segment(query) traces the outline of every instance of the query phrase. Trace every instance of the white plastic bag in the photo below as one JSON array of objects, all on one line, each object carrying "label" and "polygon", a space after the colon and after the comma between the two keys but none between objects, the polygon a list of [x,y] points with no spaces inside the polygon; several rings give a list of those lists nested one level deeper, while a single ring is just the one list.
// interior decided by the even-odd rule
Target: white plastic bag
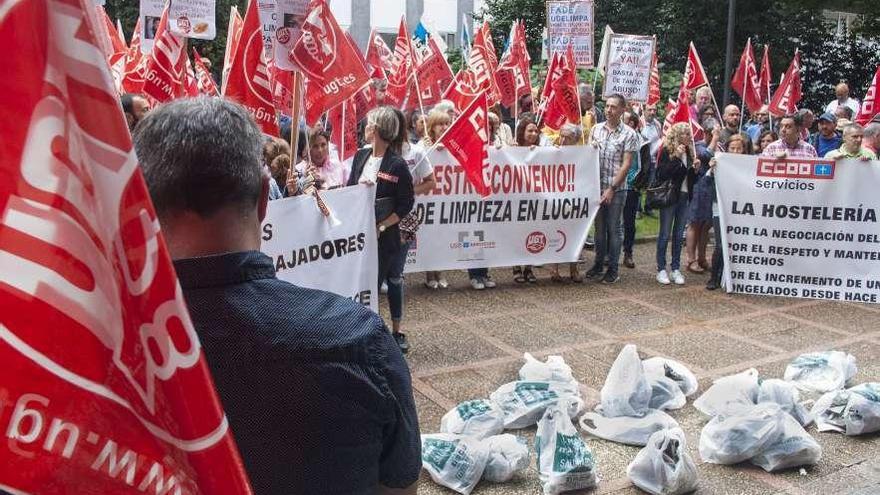
[{"label": "white plastic bag", "polygon": [[785,414],[777,404],[769,403],[764,403],[752,407],[747,410],[740,410],[731,414],[717,415],[704,426],[700,436],[699,451],[702,458],[705,462],[717,464],[734,464],[748,460],[760,453],[780,435],[781,427],[778,417],[779,413]]},{"label": "white plastic bag", "polygon": [[657,377],[649,377],[648,381],[651,387],[652,395],[649,404],[649,409],[670,410],[676,410],[686,406],[686,397],[676,382],[664,376]]},{"label": "white plastic bag", "polygon": [[480,480],[488,460],[489,454],[487,446],[478,439],[448,434],[421,435],[422,455],[422,465],[435,482],[464,495],[468,495]]},{"label": "white plastic bag", "polygon": [[555,404],[562,398],[568,399],[567,404],[569,414],[571,418],[577,417],[583,407],[583,402],[580,395],[579,386],[573,382],[534,382],[516,381],[503,385],[490,395],[490,399],[497,404],[504,414],[504,428],[509,429],[524,428],[535,424],[541,418],[548,406]]},{"label": "white plastic bag", "polygon": [[628,416],[642,416],[647,412],[652,393],[635,346],[630,344],[623,348],[611,367],[601,390],[601,412],[605,417]]},{"label": "white plastic bag", "polygon": [[538,424],[536,439],[536,448],[538,460],[539,475],[545,495],[551,495],[573,490],[589,489],[597,486],[598,480],[593,455],[579,435],[566,411],[568,406],[565,401],[548,408]]},{"label": "white plastic bag", "polygon": [[805,427],[813,421],[813,417],[807,409],[800,401],[800,394],[798,390],[792,383],[777,379],[767,379],[760,382],[757,403],[769,402],[778,404],[782,410],[791,415],[801,425]]},{"label": "white plastic bag", "polygon": [[569,382],[575,382],[571,369],[565,362],[562,356],[554,355],[548,356],[546,362],[542,362],[533,357],[530,353],[524,353],[525,364],[519,369],[519,379],[522,381],[546,381]]},{"label": "white plastic bag", "polygon": [[627,475],[635,486],[653,495],[676,495],[689,493],[697,489],[698,483],[698,474],[696,464],[687,452],[685,434],[679,427],[655,432],[649,439],[646,446],[638,453],[627,469]]},{"label": "white plastic bag", "polygon": [[722,414],[727,415],[749,409],[756,403],[758,394],[758,372],[753,368],[741,373],[720,378],[714,381],[713,385],[694,402],[694,407],[706,415],[712,417]]},{"label": "white plastic bag", "polygon": [[509,434],[502,434],[489,437],[483,441],[489,452],[489,457],[483,475],[483,480],[499,483],[509,481],[518,472],[527,469],[529,464],[529,448],[525,438]]},{"label": "white plastic bag", "polygon": [[579,421],[582,430],[594,436],[607,440],[628,445],[645,446],[651,435],[658,431],[666,429],[679,427],[677,421],[663,411],[651,409],[641,417],[628,417],[624,416],[607,418],[598,413],[590,412],[583,414]]},{"label": "white plastic bag", "polygon": [[852,436],[880,431],[880,383],[872,382],[858,385],[846,390],[829,392],[817,400],[812,410],[819,432],[836,431]]},{"label": "white plastic bag", "polygon": [[793,382],[800,390],[822,393],[843,389],[849,380],[857,374],[856,360],[854,356],[840,351],[826,351],[803,354],[794,359],[787,367],[784,373],[784,380]]},{"label": "white plastic bag", "polygon": [[484,399],[464,401],[445,414],[441,419],[440,432],[460,435],[471,436],[481,439],[496,435],[502,432],[504,428],[504,413],[493,401]]},{"label": "white plastic bag", "polygon": [[696,377],[686,366],[679,362],[671,359],[659,357],[654,357],[643,361],[643,368],[649,381],[654,377],[664,376],[676,382],[686,397],[693,395],[698,389],[698,381]]},{"label": "white plastic bag", "polygon": [[769,472],[807,465],[814,465],[821,459],[822,449],[812,436],[808,434],[796,419],[783,410],[775,419],[780,433],[775,440],[767,444],[757,455],[750,459],[750,462]]}]

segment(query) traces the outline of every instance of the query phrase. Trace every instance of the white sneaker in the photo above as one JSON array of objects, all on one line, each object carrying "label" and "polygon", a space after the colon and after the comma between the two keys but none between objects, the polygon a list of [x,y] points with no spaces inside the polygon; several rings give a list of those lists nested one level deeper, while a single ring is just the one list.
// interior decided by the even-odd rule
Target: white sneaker
[{"label": "white sneaker", "polygon": [[444,289],[448,288],[449,285],[447,280],[444,278],[440,278],[438,282],[438,284],[440,288]]},{"label": "white sneaker", "polygon": [[683,285],[685,284],[685,280],[682,274],[679,270],[674,270],[672,273],[672,278],[673,282],[677,285]]},{"label": "white sneaker", "polygon": [[426,282],[426,286],[430,289],[435,290],[438,288],[438,281],[434,280],[430,280]]},{"label": "white sneaker", "polygon": [[497,283],[487,276],[488,277],[482,278],[482,282],[485,288],[495,288]]},{"label": "white sneaker", "polygon": [[657,282],[663,285],[668,285],[670,284],[670,280],[666,270],[665,269],[658,272],[656,278]]},{"label": "white sneaker", "polygon": [[383,294],[387,294],[388,292],[388,286],[386,282],[383,282],[380,287],[380,293]]},{"label": "white sneaker", "polygon": [[485,289],[485,285],[483,282],[476,278],[471,278],[470,281],[471,287],[475,290],[481,290]]}]

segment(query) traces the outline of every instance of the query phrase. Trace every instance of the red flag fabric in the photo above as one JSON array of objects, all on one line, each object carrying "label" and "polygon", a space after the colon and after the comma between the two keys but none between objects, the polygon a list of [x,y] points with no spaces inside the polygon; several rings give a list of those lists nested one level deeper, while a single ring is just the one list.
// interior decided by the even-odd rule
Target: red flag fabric
[{"label": "red flag fabric", "polygon": [[415,72],[421,92],[420,106],[432,106],[441,100],[443,90],[447,87],[454,77],[451,69],[433,37],[429,37],[424,47],[414,48]]},{"label": "red flag fabric", "polygon": [[572,46],[568,45],[565,55],[557,57],[557,70],[553,73],[550,84],[551,86],[542,118],[544,125],[553,130],[558,130],[567,122],[576,124],[580,122],[579,101],[577,86],[576,69]]},{"label": "red flag fabric", "polygon": [[239,43],[231,65],[224,96],[241,104],[249,111],[264,133],[271,136],[278,136],[278,123],[273,102],[273,96],[268,67],[264,57],[262,29],[258,11],[258,0],[250,0],[246,13]]},{"label": "red flag fabric", "polygon": [[545,106],[553,87],[553,82],[561,76],[562,72],[562,56],[558,52],[554,52],[551,57],[548,65],[544,83],[540,97],[541,101],[541,107]]},{"label": "red flag fabric", "polygon": [[477,82],[476,77],[473,72],[466,68],[462,68],[456,75],[452,82],[444,93],[442,98],[452,102],[459,111],[468,107],[477,97],[482,92],[488,90],[488,81],[484,80],[482,85]]},{"label": "red flag fabric", "polygon": [[292,71],[285,71],[274,64],[274,61],[268,62],[271,86],[273,90],[273,103],[277,111],[286,114],[291,114],[293,106],[293,87],[295,79]]},{"label": "red flag fabric", "polygon": [[855,118],[855,122],[864,126],[868,124],[876,115],[880,114],[880,105],[878,105],[877,95],[880,90],[880,66],[878,66],[871,84],[868,89],[865,97],[860,108],[860,112]]},{"label": "red flag fabric", "polygon": [[772,115],[777,116],[781,116],[795,112],[797,109],[797,104],[801,99],[800,58],[799,52],[796,49],[795,54],[789,67],[784,74],[783,79],[773,96],[769,105],[769,110]]},{"label": "red flag fabric", "polygon": [[158,26],[152,51],[147,58],[144,79],[143,92],[161,103],[185,96],[186,92],[186,39],[173,34],[168,26],[168,7],[166,6]]},{"label": "red flag fabric", "polygon": [[349,99],[328,112],[328,120],[332,129],[331,142],[337,148],[339,155],[339,160],[343,162],[353,157],[357,150],[357,112],[353,100]]},{"label": "red flag fabric", "polygon": [[764,49],[759,77],[759,92],[761,103],[769,103],[771,95],[770,86],[772,78],[769,56],[769,45],[764,45]]},{"label": "red flag fabric", "polygon": [[672,126],[678,123],[690,123],[692,134],[695,138],[702,133],[702,129],[697,122],[692,119],[689,108],[690,104],[689,93],[687,87],[687,81],[683,79],[677,98],[675,102],[670,101],[666,108],[666,117],[665,117],[662,131],[664,136]]},{"label": "red flag fabric", "polygon": [[220,94],[216,84],[210,72],[206,67],[202,59],[197,50],[193,47],[193,61],[198,88],[199,92],[204,95],[215,96],[219,96]]},{"label": "red flag fabric", "polygon": [[387,73],[393,71],[393,58],[394,54],[376,30],[372,29],[365,59],[371,78],[378,79],[387,79]]},{"label": "red flag fabric", "polygon": [[758,76],[753,49],[749,38],[741,56],[740,61],[731,83],[732,88],[743,100],[750,113],[754,113],[758,111],[763,104],[760,94]]},{"label": "red flag fabric", "polygon": [[500,91],[495,81],[494,75],[497,67],[497,59],[494,53],[494,49],[491,44],[491,35],[488,31],[488,25],[484,23],[484,26],[475,33],[474,40],[468,59],[468,68],[474,75],[479,86],[488,85],[489,91],[487,97],[489,101],[489,105],[493,106],[501,100]]},{"label": "red flag fabric", "polygon": [[366,117],[367,112],[377,107],[375,91],[372,85],[367,85],[360,91],[356,93],[352,98],[356,114],[356,119],[358,122]]},{"label": "red flag fabric", "polygon": [[656,50],[655,50],[652,57],[652,65],[649,83],[649,92],[646,104],[651,105],[655,105],[660,102],[661,96],[661,87],[659,69],[657,63],[658,59]]},{"label": "red flag fabric", "polygon": [[395,44],[392,61],[392,67],[388,74],[388,83],[386,91],[386,98],[389,104],[397,106],[402,106],[407,95],[409,83],[413,68],[413,61],[411,41],[408,34],[405,18],[402,18],[399,25],[398,36]]},{"label": "red flag fabric", "polygon": [[221,77],[221,92],[225,95],[228,75],[232,67],[232,61],[236,54],[241,35],[244,22],[236,6],[231,6],[230,15],[227,30],[227,36],[224,57],[223,67]]},{"label": "red flag fabric", "polygon": [[462,167],[468,181],[480,195],[484,197],[490,195],[490,188],[483,172],[488,169],[488,138],[489,134],[488,119],[488,98],[484,90],[453,123],[439,141]]},{"label": "red flag fabric", "polygon": [[131,93],[141,93],[143,88],[144,80],[144,72],[146,68],[146,59],[141,52],[140,43],[140,19],[138,19],[132,35],[132,40],[125,57],[121,86],[122,92]]},{"label": "red flag fabric", "polygon": [[93,35],[98,21],[92,2],[69,0],[21,0],[3,3],[0,18],[0,46],[14,47],[26,56],[0,56],[0,71],[16,76],[4,78],[0,95],[0,149],[0,199],[4,212],[0,232],[0,298],[0,360],[3,364],[2,395],[5,439],[0,445],[0,490],[15,493],[207,494],[246,494],[251,493],[162,236],[105,61]]},{"label": "red flag fabric", "polygon": [[481,35],[479,39],[477,38],[477,34],[475,33],[474,43],[479,43],[485,48],[487,57],[492,71],[493,72],[497,69],[499,62],[492,38],[490,25],[485,19],[481,29]]},{"label": "red flag fabric", "polygon": [[191,61],[187,56],[186,65],[186,75],[185,90],[186,96],[191,97],[198,97],[200,93],[197,77]]},{"label": "red flag fabric", "polygon": [[[98,8],[105,26],[106,32],[109,38],[109,42],[112,47],[112,55],[117,56],[123,56],[127,49],[127,47],[119,32],[117,31],[116,27],[110,19],[103,7],[99,6]],[[114,56],[109,59],[113,60]]]},{"label": "red flag fabric", "polygon": [[515,22],[511,29],[509,47],[503,56],[495,73],[495,80],[499,90],[502,104],[508,107],[513,107],[517,99],[523,95],[531,93],[531,84],[529,70],[529,59],[524,32],[521,22]]},{"label": "red flag fabric", "polygon": [[689,45],[689,50],[687,63],[683,79],[686,81],[686,87],[689,91],[709,84],[706,74],[698,54],[692,42]]},{"label": "red flag fabric", "polygon": [[314,124],[323,112],[341,103],[363,88],[370,81],[369,76],[356,47],[349,40],[338,24],[325,0],[312,0],[309,5],[309,14],[302,26],[302,36],[291,51],[291,58],[302,70],[308,81],[306,88],[306,117],[309,124]]}]

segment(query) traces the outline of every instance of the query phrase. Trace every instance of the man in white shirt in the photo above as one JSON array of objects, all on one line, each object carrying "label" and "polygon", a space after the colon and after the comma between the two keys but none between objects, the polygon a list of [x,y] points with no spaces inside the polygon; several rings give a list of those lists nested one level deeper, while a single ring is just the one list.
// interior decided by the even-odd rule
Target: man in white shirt
[{"label": "man in white shirt", "polygon": [[837,98],[829,103],[825,108],[825,112],[834,114],[838,106],[845,106],[851,109],[853,115],[858,115],[860,109],[860,105],[857,99],[851,98],[849,97],[850,91],[848,85],[842,81],[836,86],[835,91]]}]

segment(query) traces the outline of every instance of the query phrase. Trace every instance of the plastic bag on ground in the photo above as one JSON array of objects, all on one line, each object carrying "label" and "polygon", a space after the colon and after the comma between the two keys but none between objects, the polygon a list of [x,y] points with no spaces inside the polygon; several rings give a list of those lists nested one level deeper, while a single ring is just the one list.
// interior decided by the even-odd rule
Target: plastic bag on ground
[{"label": "plastic bag on ground", "polygon": [[441,433],[421,436],[422,454],[422,465],[435,482],[464,495],[468,495],[473,489],[482,477],[489,455],[489,451],[486,445],[480,440],[473,438]]},{"label": "plastic bag on ground", "polygon": [[671,359],[659,357],[654,357],[643,361],[643,368],[649,381],[654,377],[664,376],[676,382],[686,397],[690,396],[697,392],[698,388],[698,381],[696,377],[686,366],[679,362]]},{"label": "plastic bag on ground", "polygon": [[851,436],[880,431],[880,383],[872,382],[858,385],[846,390],[829,392],[818,399],[811,411],[815,418],[819,432],[836,431]]},{"label": "plastic bag on ground", "polygon": [[563,356],[554,355],[548,356],[546,362],[542,362],[533,357],[530,353],[524,353],[525,364],[519,369],[519,379],[522,381],[545,381],[568,382],[575,382],[571,368],[564,361]]},{"label": "plastic bag on ground", "polygon": [[759,453],[749,461],[769,472],[795,467],[816,464],[821,459],[822,453],[821,447],[811,435],[807,433],[798,421],[788,413],[782,410],[776,419],[780,432],[777,438],[771,442]]},{"label": "plastic bag on ground", "polygon": [[764,403],[754,406],[748,410],[741,410],[732,414],[717,415],[705,425],[701,433],[699,447],[700,455],[705,462],[717,464],[734,464],[748,460],[757,455],[778,438],[782,427],[779,420],[779,414],[785,414],[777,404],[769,403]]},{"label": "plastic bag on ground", "polygon": [[509,481],[517,472],[527,469],[529,464],[529,448],[525,438],[509,434],[502,434],[489,437],[483,441],[489,452],[488,460],[483,475],[483,480],[499,483]]},{"label": "plastic bag on ground", "polygon": [[759,387],[758,382],[758,372],[753,368],[741,373],[720,378],[714,381],[713,385],[696,400],[693,405],[704,414],[711,417],[723,414],[728,415],[733,414],[739,411],[749,410],[757,401]]},{"label": "plastic bag on ground", "polygon": [[503,385],[490,395],[490,399],[495,402],[504,414],[504,428],[509,429],[515,429],[527,427],[535,424],[541,418],[548,406],[555,404],[562,398],[568,399],[567,404],[569,414],[571,418],[577,417],[583,407],[583,402],[580,395],[579,386],[574,382],[536,382],[516,381]]},{"label": "plastic bag on ground", "polygon": [[697,489],[698,483],[698,471],[695,463],[687,451],[685,434],[679,427],[655,432],[649,439],[646,446],[638,453],[627,469],[627,475],[633,484],[639,488],[653,495],[676,495],[689,493]]},{"label": "plastic bag on ground", "polygon": [[496,435],[502,432],[504,428],[504,413],[493,401],[484,399],[464,401],[441,417],[440,432],[460,435],[471,436],[481,439]]},{"label": "plastic bag on ground", "polygon": [[539,476],[545,495],[551,495],[573,490],[589,489],[595,487],[598,482],[595,462],[592,454],[572,423],[566,411],[568,406],[563,400],[559,403],[548,408],[538,424],[536,439],[536,448],[538,460]]},{"label": "plastic bag on ground", "polygon": [[857,374],[856,360],[854,356],[840,351],[825,351],[803,354],[797,357],[787,366],[784,375],[784,380],[793,382],[800,390],[822,393],[843,389],[849,380]]},{"label": "plastic bag on ground", "polygon": [[644,370],[635,345],[625,345],[615,360],[607,376],[601,391],[601,412],[605,417],[628,416],[642,416],[647,412],[651,398],[652,391],[645,376]]},{"label": "plastic bag on ground", "polygon": [[813,421],[813,416],[800,401],[800,394],[797,388],[789,382],[777,379],[768,379],[761,382],[759,389],[757,403],[769,402],[778,404],[782,410],[791,415],[801,425],[805,427]]},{"label": "plastic bag on ground", "polygon": [[650,409],[643,417],[618,417],[606,418],[599,413],[589,412],[582,415],[579,421],[582,430],[594,436],[607,440],[628,445],[645,446],[653,433],[667,429],[679,427],[677,421],[663,411]]},{"label": "plastic bag on ground", "polygon": [[676,410],[686,406],[686,397],[676,382],[664,376],[658,377],[649,377],[648,381],[651,387],[652,395],[649,404],[649,409],[670,410]]}]

